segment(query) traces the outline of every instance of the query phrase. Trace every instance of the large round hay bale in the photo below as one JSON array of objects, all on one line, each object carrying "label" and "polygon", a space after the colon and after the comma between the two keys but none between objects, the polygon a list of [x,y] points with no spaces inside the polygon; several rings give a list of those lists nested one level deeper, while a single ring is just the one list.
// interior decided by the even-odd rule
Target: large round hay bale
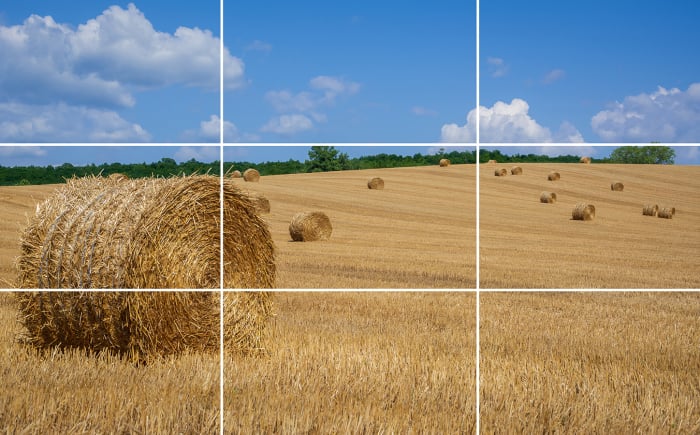
[{"label": "large round hay bale", "polygon": [[587,221],[595,219],[595,209],[594,205],[585,203],[581,203],[577,203],[574,208],[572,212],[572,218],[575,220],[582,220]]},{"label": "large round hay bale", "polygon": [[440,159],[439,164],[440,167],[446,167],[450,165],[451,163],[449,159],[443,158],[444,159]]},{"label": "large round hay bale", "polygon": [[262,194],[257,192],[249,192],[248,195],[255,208],[258,213],[263,214],[270,213],[271,209],[269,200]]},{"label": "large round hay bale", "polygon": [[614,191],[623,191],[624,187],[623,183],[619,182],[615,182],[611,183],[611,190]]},{"label": "large round hay bale", "polygon": [[289,228],[290,235],[294,241],[307,241],[326,240],[331,236],[332,230],[332,226],[330,220],[326,214],[322,212],[317,211],[313,212],[301,212],[293,216]]},{"label": "large round hay bale", "polygon": [[556,193],[544,191],[543,193],[542,191],[540,198],[540,202],[545,203],[555,203],[557,199],[557,197]]},{"label": "large round hay bale", "polygon": [[656,215],[660,218],[672,219],[675,214],[675,207],[663,207],[665,208],[660,208],[658,211],[658,215]]},{"label": "large round hay bale", "polygon": [[266,292],[254,291],[252,292],[225,292],[224,297],[224,345],[226,352],[245,355],[267,353],[267,341],[269,337],[268,323],[272,315],[272,292]]},{"label": "large round hay bale", "polygon": [[548,178],[546,178],[550,181],[555,181],[560,180],[560,174],[557,172],[553,172],[555,171],[548,173]]},{"label": "large round hay bale", "polygon": [[234,170],[234,171],[230,173],[230,178],[241,178],[242,176],[241,172],[238,170]]},{"label": "large round hay bale", "polygon": [[643,215],[650,216],[656,216],[656,213],[657,215],[659,209],[658,205],[650,205],[648,204],[643,206]]},{"label": "large round hay bale", "polygon": [[113,173],[108,176],[109,179],[117,181],[122,181],[127,180],[130,178],[126,175],[121,173]]},{"label": "large round hay bale", "polygon": [[243,172],[243,179],[247,182],[259,182],[260,176],[259,172],[255,169],[251,168],[247,169]]},{"label": "large round hay bale", "polygon": [[496,169],[494,173],[495,176],[506,176],[507,174],[507,170],[504,168],[499,168],[501,169]]},{"label": "large round hay bale", "polygon": [[[21,236],[21,254],[18,261],[17,288],[201,288],[220,288],[220,177],[203,175],[165,179],[153,178],[119,181],[97,177],[75,178],[69,180],[44,202],[38,205],[36,213]],[[224,183],[224,286],[264,288],[273,286],[275,277],[274,249],[269,231],[264,221],[257,214],[251,200],[229,181]]]},{"label": "large round hay bale", "polygon": [[580,158],[580,163],[589,164],[591,163],[591,158],[586,156]]},{"label": "large round hay bale", "polygon": [[376,190],[384,189],[384,180],[379,177],[375,177],[368,181],[367,185],[369,189],[378,189]]},{"label": "large round hay bale", "polygon": [[511,175],[521,175],[523,171],[521,167],[519,166],[513,166],[511,169]]},{"label": "large round hay bale", "polygon": [[497,162],[497,160],[491,159],[490,161],[489,159],[487,163],[490,164],[496,164]]}]

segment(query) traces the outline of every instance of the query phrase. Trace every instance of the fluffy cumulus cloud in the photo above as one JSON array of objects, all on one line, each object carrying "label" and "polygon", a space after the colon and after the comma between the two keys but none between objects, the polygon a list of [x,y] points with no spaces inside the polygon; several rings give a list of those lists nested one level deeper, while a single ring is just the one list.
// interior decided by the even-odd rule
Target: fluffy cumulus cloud
[{"label": "fluffy cumulus cloud", "polygon": [[261,128],[261,132],[270,132],[278,134],[289,135],[312,129],[315,123],[326,122],[327,116],[323,112],[324,108],[334,105],[339,97],[356,94],[360,88],[360,84],[355,82],[345,80],[341,78],[328,76],[317,76],[309,81],[309,89],[296,93],[286,90],[266,92],[265,98],[280,115],[271,119]]},{"label": "fluffy cumulus cloud", "polygon": [[[211,115],[209,119],[200,122],[199,129],[195,130],[188,130],[184,132],[183,137],[184,141],[191,142],[219,142],[220,138],[220,130],[222,127],[221,119],[216,115]],[[230,121],[223,121],[224,139],[228,141],[239,141],[238,132],[236,126]]]},{"label": "fluffy cumulus cloud", "polygon": [[210,162],[218,160],[220,157],[220,150],[218,146],[184,146],[186,147],[181,147],[174,153],[174,159],[180,162],[188,161],[192,159],[202,162]]},{"label": "fluffy cumulus cloud", "polygon": [[[480,137],[480,142],[582,142],[583,138],[576,128],[568,122],[563,123],[558,131],[553,133],[547,128],[541,125],[528,114],[529,106],[526,101],[517,98],[508,103],[498,101],[490,108],[481,106],[479,111]],[[462,126],[455,124],[447,124],[442,126],[441,138],[442,142],[474,142],[476,138],[476,109],[472,109],[467,116],[467,122]]]},{"label": "fluffy cumulus cloud", "polygon": [[648,142],[652,141],[669,142],[700,142],[700,83],[692,83],[685,92],[677,88],[667,89],[659,86],[656,92],[625,97],[622,102],[616,102],[609,108],[598,113],[592,117],[591,124],[594,132],[604,141],[617,142]]}]

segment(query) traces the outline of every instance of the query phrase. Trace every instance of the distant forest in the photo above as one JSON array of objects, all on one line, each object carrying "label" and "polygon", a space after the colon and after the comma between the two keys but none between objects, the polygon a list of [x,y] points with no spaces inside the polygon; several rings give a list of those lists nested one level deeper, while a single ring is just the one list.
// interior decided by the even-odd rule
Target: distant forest
[{"label": "distant forest", "polygon": [[[208,174],[219,176],[220,162],[202,163],[193,159],[179,164],[172,158],[164,158],[157,162],[150,163],[122,164],[118,163],[78,166],[67,163],[57,166],[44,166],[5,167],[0,165],[0,185],[29,185],[62,183],[66,178],[98,175],[107,176],[114,173],[125,174],[131,178],[156,177],[169,177],[175,175]],[[334,167],[344,170],[370,169],[437,165],[442,158],[448,158],[453,164],[466,163],[476,163],[476,151],[456,151],[425,155],[418,153],[411,156],[404,156],[393,154],[381,154],[352,158],[348,158],[343,154],[338,155],[332,147],[316,147],[331,151],[331,156],[337,160]],[[224,172],[228,173],[237,170],[243,171],[248,168],[257,169],[262,176],[311,172],[319,170],[319,163],[313,159],[302,162],[292,159],[282,162],[251,163],[247,162],[224,162]],[[507,156],[497,150],[491,151],[480,150],[480,162],[486,162],[493,158],[500,163],[513,162],[579,162],[579,156],[568,155],[555,157],[531,154]]]}]

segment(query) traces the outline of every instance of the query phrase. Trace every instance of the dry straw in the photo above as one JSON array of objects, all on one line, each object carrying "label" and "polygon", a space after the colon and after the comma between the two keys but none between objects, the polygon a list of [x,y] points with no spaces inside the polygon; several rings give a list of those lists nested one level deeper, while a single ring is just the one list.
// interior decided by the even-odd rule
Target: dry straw
[{"label": "dry straw", "polygon": [[495,176],[506,176],[507,174],[507,170],[504,168],[500,168],[502,169],[496,169],[494,173]]},{"label": "dry straw", "polygon": [[255,208],[256,211],[261,214],[266,214],[271,212],[270,202],[263,194],[255,192],[249,192],[248,195]]},{"label": "dry straw", "polygon": [[523,172],[521,167],[517,166],[513,166],[511,169],[511,174],[514,175],[521,175],[522,173]]},{"label": "dry straw", "polygon": [[[37,207],[37,212],[21,236],[21,254],[18,260],[17,288],[220,288],[220,178],[205,175],[162,179],[153,178],[117,181],[99,177],[73,178]],[[275,278],[274,249],[269,231],[265,223],[257,214],[251,200],[230,182],[224,182],[224,286],[229,287],[254,288],[273,287]]]},{"label": "dry straw", "polygon": [[671,208],[663,207],[665,208],[660,208],[658,211],[658,215],[656,215],[660,218],[672,219],[675,214],[675,207],[669,207]]},{"label": "dry straw", "polygon": [[247,182],[259,182],[260,176],[259,172],[255,169],[251,168],[247,169],[243,172],[243,179]]},{"label": "dry straw", "polygon": [[577,203],[574,208],[572,212],[572,218],[575,220],[582,220],[587,221],[595,219],[595,209],[594,205],[585,203],[581,203]]},{"label": "dry straw", "polygon": [[325,213],[316,211],[317,212],[302,212],[294,215],[289,226],[290,235],[294,241],[307,241],[326,240],[331,236],[332,228],[330,220]]},{"label": "dry straw", "polygon": [[113,173],[108,176],[109,179],[117,181],[121,181],[128,180],[129,178],[127,175],[119,173]]},{"label": "dry straw", "polygon": [[444,159],[440,159],[439,164],[440,167],[446,167],[450,165],[451,163],[449,159],[442,158]]},{"label": "dry straw", "polygon": [[585,156],[580,158],[580,163],[589,164],[591,163],[591,158]]},{"label": "dry straw", "polygon": [[615,182],[611,183],[611,190],[614,191],[623,191],[624,187],[623,183],[619,182]]},{"label": "dry straw", "polygon": [[656,216],[658,212],[659,208],[658,205],[648,205],[648,204],[643,206],[643,215],[650,216]]},{"label": "dry straw", "polygon": [[375,177],[368,181],[367,185],[369,189],[384,189],[384,181],[383,179],[379,177]]},{"label": "dry straw", "polygon": [[548,180],[551,181],[555,181],[560,180],[560,174],[557,172],[550,172],[548,175]]},{"label": "dry straw", "polygon": [[[21,315],[20,320],[25,329],[21,340],[39,349],[57,348],[82,348],[92,352],[111,351],[138,360],[147,360],[153,357],[177,354],[187,351],[216,351],[219,346],[219,292],[17,292],[16,297]],[[271,294],[267,292],[226,292],[224,308],[224,341],[228,352],[243,354],[253,353],[263,348],[266,326],[271,314]]]},{"label": "dry straw", "polygon": [[554,203],[557,201],[557,197],[556,193],[543,191],[545,192],[542,192],[540,198],[540,202],[545,203]]}]

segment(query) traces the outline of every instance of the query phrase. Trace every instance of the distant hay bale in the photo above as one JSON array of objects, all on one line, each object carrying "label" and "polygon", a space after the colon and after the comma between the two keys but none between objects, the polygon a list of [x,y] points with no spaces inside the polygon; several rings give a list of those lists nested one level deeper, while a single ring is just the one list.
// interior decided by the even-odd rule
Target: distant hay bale
[{"label": "distant hay bale", "polygon": [[660,218],[672,219],[675,214],[675,207],[669,207],[671,208],[663,207],[665,208],[660,208],[658,211],[658,215],[656,215]]},{"label": "distant hay bale", "polygon": [[331,236],[332,230],[332,226],[330,220],[326,214],[322,212],[317,211],[315,212],[301,212],[293,216],[289,228],[290,235],[294,241],[307,241],[326,240]]},{"label": "distant hay bale", "polygon": [[248,193],[248,195],[255,208],[258,213],[263,214],[270,213],[271,209],[269,200],[265,196],[260,193],[254,192]]},{"label": "distant hay bale", "polygon": [[487,163],[490,164],[496,164],[497,162],[497,160],[495,160],[491,159],[490,161],[489,159]]},{"label": "distant hay bale", "polygon": [[224,297],[224,346],[227,353],[248,355],[253,354],[263,354],[269,351],[266,346],[269,336],[268,324],[272,314],[273,305],[271,292],[252,291],[254,292],[225,292]]},{"label": "distant hay bale", "polygon": [[577,203],[572,212],[572,218],[575,220],[582,220],[587,221],[595,219],[595,208],[592,204],[582,203]]},{"label": "distant hay bale", "polygon": [[540,198],[540,202],[545,203],[554,203],[557,201],[557,197],[556,193],[543,191],[545,192],[542,192]]},{"label": "distant hay bale", "polygon": [[589,164],[591,163],[591,158],[585,156],[580,158],[580,163]]},{"label": "distant hay bale", "polygon": [[619,182],[613,182],[615,183],[611,183],[611,190],[614,191],[623,191],[624,187],[623,183]]},{"label": "distant hay bale", "polygon": [[521,175],[522,173],[523,172],[521,167],[519,166],[513,166],[511,169],[511,175]]},{"label": "distant hay bale", "polygon": [[241,178],[242,176],[241,172],[239,170],[235,170],[230,174],[230,178]]},{"label": "distant hay bale", "polygon": [[500,168],[502,169],[496,169],[494,173],[496,177],[497,176],[506,176],[507,174],[507,170],[504,168]]},{"label": "distant hay bale", "polygon": [[643,215],[650,216],[656,216],[656,213],[657,215],[659,209],[658,205],[648,205],[648,204],[643,206]]},{"label": "distant hay bale", "polygon": [[384,189],[384,180],[379,177],[375,177],[368,181],[367,185],[369,189],[377,189],[379,190]]},{"label": "distant hay bale", "polygon": [[[21,235],[21,254],[18,260],[17,288],[220,288],[220,177],[204,175],[164,179],[152,178],[118,181],[98,177],[72,178],[37,208],[36,214]],[[265,288],[273,286],[275,277],[274,247],[267,225],[257,214],[251,200],[230,181],[224,183],[224,286],[239,288]]]},{"label": "distant hay bale", "polygon": [[120,181],[129,180],[129,178],[127,175],[120,173],[113,173],[109,175],[108,178],[115,181]]},{"label": "distant hay bale", "polygon": [[550,172],[548,175],[548,180],[551,181],[555,181],[560,180],[560,174],[557,172]]},{"label": "distant hay bale", "polygon": [[247,169],[243,172],[243,179],[247,182],[259,182],[260,176],[259,172],[255,169],[251,168]]},{"label": "distant hay bale", "polygon": [[444,159],[440,159],[439,164],[440,167],[446,167],[450,165],[451,163],[449,159],[442,158]]}]

